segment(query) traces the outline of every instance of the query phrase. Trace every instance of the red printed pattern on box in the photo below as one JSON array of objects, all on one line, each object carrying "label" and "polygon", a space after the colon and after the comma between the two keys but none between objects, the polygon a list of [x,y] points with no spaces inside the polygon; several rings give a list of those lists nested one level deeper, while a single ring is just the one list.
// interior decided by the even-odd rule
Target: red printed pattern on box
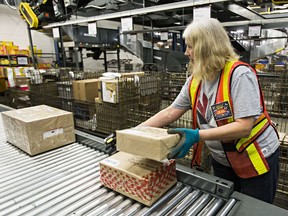
[{"label": "red printed pattern on box", "polygon": [[128,194],[139,197],[143,200],[149,201],[158,196],[164,190],[169,186],[176,180],[176,164],[175,160],[171,160],[164,164],[155,171],[150,173],[150,174],[142,177],[142,179],[138,179],[123,172],[106,166],[101,166],[100,171],[100,178],[102,183],[106,186],[116,191],[122,191]]}]

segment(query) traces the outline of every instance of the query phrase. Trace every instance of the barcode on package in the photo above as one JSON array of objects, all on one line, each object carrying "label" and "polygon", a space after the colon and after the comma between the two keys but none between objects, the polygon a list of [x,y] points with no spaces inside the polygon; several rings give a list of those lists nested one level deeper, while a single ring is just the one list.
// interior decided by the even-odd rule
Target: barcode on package
[{"label": "barcode on package", "polygon": [[58,128],[60,129],[56,129],[44,132],[43,135],[43,139],[50,138],[48,137],[56,136],[60,134],[63,134],[64,132],[63,128]]},{"label": "barcode on package", "polygon": [[112,166],[116,166],[115,167],[119,165],[119,161],[114,159],[108,158],[107,158],[102,161]]}]

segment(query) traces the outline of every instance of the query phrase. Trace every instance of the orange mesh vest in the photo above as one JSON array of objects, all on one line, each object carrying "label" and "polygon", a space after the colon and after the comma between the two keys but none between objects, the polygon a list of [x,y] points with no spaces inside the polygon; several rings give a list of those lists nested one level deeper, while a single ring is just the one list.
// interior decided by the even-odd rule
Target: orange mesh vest
[{"label": "orange mesh vest", "polygon": [[[265,158],[256,140],[270,124],[272,125],[271,121],[266,109],[262,92],[259,85],[261,100],[260,102],[263,108],[263,113],[255,122],[249,137],[229,142],[221,142],[227,158],[231,166],[237,175],[242,178],[248,178],[263,174],[269,171],[269,167]],[[256,71],[247,64],[239,61],[228,61],[226,64],[220,75],[219,83],[217,91],[215,105],[227,101],[233,114],[233,102],[231,96],[231,91],[230,86],[232,75],[236,67],[243,65],[250,67],[257,76]],[[190,95],[193,114],[193,123],[192,127],[197,129],[197,119],[196,112],[201,83],[200,81],[192,78],[189,89],[190,89]],[[199,143],[193,147],[194,153],[191,166],[197,164],[198,166],[201,162],[201,152],[203,143]],[[216,121],[218,127],[225,124],[228,124],[235,121],[234,120],[233,116],[223,120]]]}]

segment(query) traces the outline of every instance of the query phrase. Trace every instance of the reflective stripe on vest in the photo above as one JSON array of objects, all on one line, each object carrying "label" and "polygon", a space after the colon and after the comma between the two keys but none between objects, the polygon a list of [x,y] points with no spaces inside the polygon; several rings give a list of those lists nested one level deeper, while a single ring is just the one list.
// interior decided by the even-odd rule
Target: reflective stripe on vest
[{"label": "reflective stripe on vest", "polygon": [[260,119],[260,121],[256,121],[254,124],[253,128],[248,138],[242,138],[237,142],[236,147],[237,151],[242,152],[251,142],[256,137],[257,137],[270,125],[268,120],[265,116],[263,113],[257,120]]},{"label": "reflective stripe on vest", "polygon": [[[197,112],[196,102],[196,98],[198,98],[198,95],[200,91],[200,88],[201,84],[200,86],[201,81],[196,79],[192,79],[190,83],[190,88],[189,86],[190,92],[190,96],[191,104],[193,115],[194,116],[196,116]],[[197,121],[194,121],[194,119],[193,120],[193,129],[196,129],[197,125]],[[196,117],[195,119],[196,120]]]},{"label": "reflective stripe on vest", "polygon": [[[192,110],[192,116],[196,116],[197,114],[197,100],[201,87],[200,82],[201,84],[201,81],[196,79],[192,79],[190,83],[189,89],[190,93],[190,97]],[[193,167],[193,165],[197,165],[200,166],[201,162],[201,154],[204,143],[205,142],[201,141],[198,143],[193,145],[193,157],[191,161],[191,167]],[[195,129],[197,128],[197,118],[193,119],[193,117],[192,117],[193,121],[192,124],[192,128]]]},{"label": "reflective stripe on vest", "polygon": [[[247,138],[241,138],[236,142],[222,143],[222,145],[228,160],[231,166],[239,177],[247,178],[263,174],[269,171],[269,167],[256,141],[257,137],[261,135],[266,128],[270,125],[270,119],[267,118],[268,114],[264,106],[264,112],[255,122],[252,129],[250,136]],[[244,63],[239,61],[231,61],[227,62],[224,68],[221,73],[217,92],[215,104],[217,104],[226,101],[229,103],[231,110],[233,114],[233,102],[231,96],[231,91],[230,87],[231,82],[231,78],[235,68],[240,65],[248,65]],[[190,86],[190,94],[193,112],[193,122],[197,121],[196,113],[197,112],[193,110],[197,108],[197,101],[199,89],[200,82],[194,82],[192,78]],[[233,116],[223,120],[216,121],[218,127],[229,123],[234,122]],[[196,155],[201,155],[201,152],[196,152]],[[264,98],[261,98],[261,105]],[[198,89],[196,94],[195,89]]]},{"label": "reflective stripe on vest", "polygon": [[[230,108],[233,114],[233,106],[231,97],[230,92],[230,84],[232,73],[224,73],[227,71],[229,72],[231,67],[231,69],[234,69],[233,65],[237,62],[235,61],[231,61],[227,63],[226,64],[224,69],[221,73],[216,98],[216,103],[218,103],[217,101],[221,102],[226,101],[228,101]],[[223,120],[222,119],[219,123],[222,125],[235,121],[232,115],[230,118]],[[220,126],[218,124],[216,125]],[[219,89],[220,87],[220,91]]]}]

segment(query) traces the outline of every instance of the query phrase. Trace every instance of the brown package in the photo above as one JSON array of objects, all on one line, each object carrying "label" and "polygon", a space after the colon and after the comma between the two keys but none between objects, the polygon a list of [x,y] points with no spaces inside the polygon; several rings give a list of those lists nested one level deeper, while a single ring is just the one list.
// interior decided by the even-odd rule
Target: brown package
[{"label": "brown package", "polygon": [[31,155],[35,155],[73,142],[75,142],[75,137],[73,117],[72,113],[44,105],[39,105],[41,106],[37,106],[26,108],[2,112],[3,125],[4,125],[6,136],[7,141],[21,149]]},{"label": "brown package", "polygon": [[133,199],[146,205],[150,206],[156,201],[170,188],[177,182],[176,173],[176,164],[175,160],[171,160],[166,162],[161,162],[144,158],[123,152],[119,152],[106,159],[100,162],[100,179],[103,184],[111,189],[116,191]]}]

